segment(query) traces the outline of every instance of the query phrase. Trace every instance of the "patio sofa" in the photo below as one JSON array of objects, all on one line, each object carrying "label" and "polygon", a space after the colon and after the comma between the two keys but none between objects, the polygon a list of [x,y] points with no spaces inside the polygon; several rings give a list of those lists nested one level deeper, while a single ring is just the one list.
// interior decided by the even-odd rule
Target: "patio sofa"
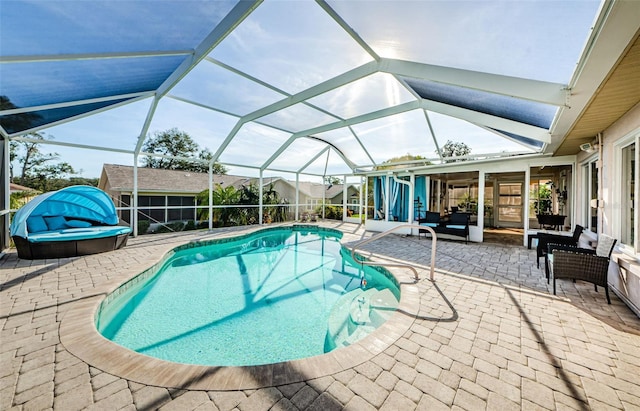
[{"label": "patio sofa", "polygon": [[97,253],[118,249],[126,245],[127,239],[132,230],[130,227],[118,225],[118,219],[114,205],[109,196],[101,190],[90,186],[71,186],[60,190],[43,194],[35,198],[17,211],[11,224],[10,231],[20,259],[64,258]]},{"label": "patio sofa", "polygon": [[[455,212],[444,218],[441,217],[439,213],[427,211],[424,219],[419,219],[418,224],[431,227],[436,233],[449,235],[463,238],[467,243],[469,239],[469,223],[470,221],[469,214]],[[425,235],[429,233],[427,230],[419,230],[419,234],[424,233]]]}]

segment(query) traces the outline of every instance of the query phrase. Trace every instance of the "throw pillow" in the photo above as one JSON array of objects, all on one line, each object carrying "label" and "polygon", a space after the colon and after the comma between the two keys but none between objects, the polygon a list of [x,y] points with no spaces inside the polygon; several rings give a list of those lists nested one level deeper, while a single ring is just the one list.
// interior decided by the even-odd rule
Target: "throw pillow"
[{"label": "throw pillow", "polygon": [[90,222],[79,220],[70,220],[65,222],[68,227],[75,228],[86,228],[91,226],[92,225]]},{"label": "throw pillow", "polygon": [[42,216],[30,216],[27,220],[27,226],[28,232],[33,233],[45,231],[49,230],[48,229],[48,227],[45,221]]},{"label": "throw pillow", "polygon": [[44,217],[46,223],[48,227],[51,231],[63,229],[67,227],[66,223],[66,219],[62,216],[54,216],[50,217]]}]

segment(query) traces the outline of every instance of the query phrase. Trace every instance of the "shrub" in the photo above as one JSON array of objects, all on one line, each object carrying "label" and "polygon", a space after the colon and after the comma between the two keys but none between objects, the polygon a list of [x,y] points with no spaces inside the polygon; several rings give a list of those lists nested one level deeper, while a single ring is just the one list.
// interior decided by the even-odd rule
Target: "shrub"
[{"label": "shrub", "polygon": [[[324,218],[327,219],[342,220],[343,216],[343,207],[334,205],[325,205],[324,208],[325,213],[324,214]],[[316,209],[317,216],[322,216],[322,205]]]},{"label": "shrub", "polygon": [[146,220],[140,220],[137,222],[138,230],[138,234],[142,235],[143,234],[147,234],[148,231],[150,226],[150,222]]},{"label": "shrub", "polygon": [[181,221],[177,221],[175,222],[167,223],[163,225],[158,226],[156,233],[161,233],[176,232],[183,231],[185,224]]},{"label": "shrub", "polygon": [[193,220],[189,220],[186,224],[184,228],[185,231],[191,230],[195,230],[196,228],[195,222]]}]

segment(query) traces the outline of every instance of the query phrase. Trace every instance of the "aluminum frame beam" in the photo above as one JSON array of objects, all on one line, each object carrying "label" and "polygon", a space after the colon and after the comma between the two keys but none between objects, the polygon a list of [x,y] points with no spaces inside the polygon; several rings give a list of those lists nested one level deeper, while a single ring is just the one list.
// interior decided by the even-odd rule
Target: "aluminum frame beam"
[{"label": "aluminum frame beam", "polygon": [[[196,48],[190,58],[183,61],[173,73],[160,85],[156,91],[154,100],[149,110],[137,142],[135,152],[138,153],[142,147],[159,101],[164,96],[201,61],[248,16],[263,0],[256,0],[252,1],[240,1],[236,5]],[[212,163],[216,161],[218,157],[214,157]]]},{"label": "aluminum frame beam", "polygon": [[144,95],[117,103],[98,109],[89,112],[66,118],[50,123],[45,124],[22,131],[14,133],[7,135],[11,138],[53,127],[59,125],[97,114],[126,105],[132,103],[144,100],[144,99],[149,98],[153,94],[144,94]]},{"label": "aluminum frame beam", "polygon": [[256,0],[252,1],[240,1],[234,7],[195,49],[191,57],[183,62],[163,83],[157,90],[157,96],[162,97],[172,88],[201,61],[245,19],[252,12],[262,3],[262,0]]},{"label": "aluminum frame beam", "polygon": [[426,80],[503,95],[556,106],[567,106],[570,94],[567,85],[563,84],[521,78],[461,69],[393,59],[383,58],[380,62],[380,71],[396,75]]},{"label": "aluminum frame beam", "polygon": [[19,136],[9,139],[12,141],[19,141],[35,143],[39,144],[59,146],[85,149],[103,151],[110,152],[114,152],[128,154],[134,154],[134,150],[129,150],[110,147],[97,146],[74,143],[65,142],[52,140],[42,140],[26,137]]},{"label": "aluminum frame beam", "polygon": [[337,88],[374,73],[377,71],[377,62],[370,62],[353,69],[301,92],[269,105],[257,110],[242,117],[230,132],[213,156],[213,160],[217,161],[221,155],[244,124],[273,113],[316,96]]},{"label": "aluminum frame beam", "polygon": [[417,101],[411,101],[402,104],[368,113],[363,115],[352,117],[348,119],[309,129],[295,133],[294,136],[298,137],[302,137],[307,135],[320,133],[362,123],[368,121],[393,115],[416,109],[421,107],[421,102]]},{"label": "aluminum frame beam", "polygon": [[20,56],[0,56],[0,63],[6,64],[21,63],[34,63],[41,62],[64,61],[94,60],[105,59],[136,58],[161,57],[170,56],[191,55],[194,51],[190,49],[184,50],[152,51],[125,52],[111,53],[90,53],[68,54],[42,55]]},{"label": "aluminum frame beam", "polygon": [[146,92],[140,92],[117,95],[113,95],[104,97],[79,100],[43,105],[16,108],[7,110],[0,110],[0,115],[8,115],[19,114],[37,111],[61,108],[76,106],[85,104],[89,104],[122,99],[144,99],[153,96],[154,92],[152,91],[148,91]]},{"label": "aluminum frame beam", "polygon": [[550,133],[547,129],[525,124],[515,121],[455,106],[445,104],[424,99],[420,105],[424,109],[468,121],[476,125],[482,126],[486,126],[500,130],[509,132],[546,143],[551,142],[551,137]]}]

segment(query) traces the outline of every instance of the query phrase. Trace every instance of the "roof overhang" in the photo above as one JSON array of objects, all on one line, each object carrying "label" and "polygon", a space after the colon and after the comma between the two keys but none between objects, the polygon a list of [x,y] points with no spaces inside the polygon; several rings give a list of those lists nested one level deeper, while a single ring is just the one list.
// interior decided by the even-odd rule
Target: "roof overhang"
[{"label": "roof overhang", "polygon": [[591,141],[633,107],[640,102],[640,3],[633,1],[611,1],[603,3],[603,9],[596,21],[570,85],[571,94],[569,106],[561,109],[551,129],[552,139],[545,151],[558,156],[575,154],[580,151],[580,145]]}]

